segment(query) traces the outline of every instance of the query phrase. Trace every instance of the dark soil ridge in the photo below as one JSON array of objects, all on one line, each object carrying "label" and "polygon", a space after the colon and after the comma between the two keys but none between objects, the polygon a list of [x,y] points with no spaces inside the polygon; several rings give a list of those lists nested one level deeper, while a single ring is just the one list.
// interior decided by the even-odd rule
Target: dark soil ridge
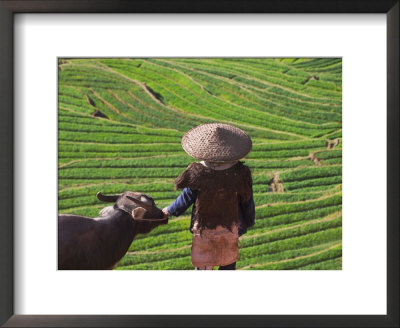
[{"label": "dark soil ridge", "polygon": [[109,119],[109,117],[98,109],[93,99],[86,94],[84,95],[85,97],[87,102],[90,106],[95,108],[95,111],[91,113],[91,116],[96,117],[102,118]]},{"label": "dark soil ridge", "polygon": [[163,98],[161,94],[155,91],[145,83],[143,83],[143,85],[148,92],[160,102],[164,105],[165,105]]},{"label": "dark soil ridge", "polygon": [[300,83],[304,85],[306,84],[312,79],[317,81],[319,80],[319,76],[315,75],[312,75],[310,76],[305,80],[302,82]]},{"label": "dark soil ridge", "polygon": [[102,113],[99,109],[97,109],[92,113],[91,114],[92,116],[102,118],[109,119],[109,118],[106,114]]},{"label": "dark soil ridge", "polygon": [[273,178],[269,181],[269,190],[272,192],[283,193],[284,191],[284,186],[281,180],[280,181],[279,173],[274,173],[274,174]]},{"label": "dark soil ridge", "polygon": [[335,138],[337,139],[329,140],[331,139],[326,139],[326,146],[328,150],[334,149],[335,147],[339,145],[340,139],[341,138]]},{"label": "dark soil ridge", "polygon": [[71,64],[71,61],[66,59],[59,59],[58,64],[58,69],[59,71],[63,71],[65,69],[62,66],[66,64]]},{"label": "dark soil ridge", "polygon": [[315,156],[315,153],[319,152],[317,150],[316,152],[312,152],[308,155],[308,159],[309,159],[315,163],[313,164],[320,165],[321,165],[321,163],[319,159]]},{"label": "dark soil ridge", "polygon": [[[341,138],[335,138],[337,139],[329,140],[331,139],[326,139],[326,144],[327,150],[333,150],[335,147],[339,145],[340,139]],[[315,155],[323,150],[317,150],[319,151],[310,152],[310,153],[307,158],[314,162],[317,165],[321,165],[321,160]]]}]

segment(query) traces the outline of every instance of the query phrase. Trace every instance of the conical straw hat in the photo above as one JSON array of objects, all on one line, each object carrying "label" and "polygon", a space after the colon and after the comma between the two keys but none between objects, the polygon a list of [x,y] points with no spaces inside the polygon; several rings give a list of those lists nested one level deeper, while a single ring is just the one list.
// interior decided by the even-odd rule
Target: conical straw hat
[{"label": "conical straw hat", "polygon": [[252,142],[250,138],[243,130],[227,124],[217,123],[209,123],[200,125],[188,131],[182,138],[182,147],[189,155],[197,159],[215,162],[227,162],[241,159],[249,153],[252,147]]}]

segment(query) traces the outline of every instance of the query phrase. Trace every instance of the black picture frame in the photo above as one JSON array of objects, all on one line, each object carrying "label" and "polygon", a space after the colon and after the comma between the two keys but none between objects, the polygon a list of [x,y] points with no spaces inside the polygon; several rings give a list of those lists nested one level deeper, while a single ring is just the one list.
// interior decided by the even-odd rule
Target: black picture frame
[{"label": "black picture frame", "polygon": [[[0,323],[6,327],[150,327],[157,326],[192,327],[202,326],[211,327],[219,326],[242,327],[399,327],[399,162],[399,0],[393,0],[206,0],[198,1],[170,0],[99,0],[87,1],[65,0],[43,0],[36,1],[0,0],[0,174],[1,187],[0,196]],[[215,315],[211,316],[199,315],[156,315],[150,316],[130,315],[14,315],[13,228],[13,208],[17,205],[13,194],[14,188],[14,138],[13,115],[13,18],[15,13],[385,13],[387,17],[387,243],[387,315],[299,315],[285,316],[279,315],[233,316]]]}]

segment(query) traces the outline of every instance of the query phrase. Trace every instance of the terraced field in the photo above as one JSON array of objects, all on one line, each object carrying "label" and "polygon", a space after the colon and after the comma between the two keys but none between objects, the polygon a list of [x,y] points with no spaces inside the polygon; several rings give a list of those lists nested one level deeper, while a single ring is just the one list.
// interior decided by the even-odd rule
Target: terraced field
[{"label": "terraced field", "polygon": [[[253,174],[256,209],[256,224],[240,240],[240,259],[236,268],[277,270],[298,269],[342,269],[342,195],[341,190],[342,168],[342,98],[341,75],[342,64],[340,58],[269,58],[265,59],[247,58],[204,58],[200,59],[166,58],[121,59],[59,59],[58,115],[58,164],[59,212],[91,216],[95,217],[103,206],[95,197],[97,190],[106,193],[119,193],[128,190],[144,192],[152,196],[160,208],[167,206],[178,196],[173,187],[173,180],[193,159],[186,155],[180,144],[181,137],[187,130],[201,123],[218,122],[232,124],[247,131],[253,141],[253,149],[245,159]],[[190,259],[191,235],[188,231],[191,207],[183,216],[170,218],[169,224],[159,227],[148,234],[138,236],[116,269],[193,269]]]}]

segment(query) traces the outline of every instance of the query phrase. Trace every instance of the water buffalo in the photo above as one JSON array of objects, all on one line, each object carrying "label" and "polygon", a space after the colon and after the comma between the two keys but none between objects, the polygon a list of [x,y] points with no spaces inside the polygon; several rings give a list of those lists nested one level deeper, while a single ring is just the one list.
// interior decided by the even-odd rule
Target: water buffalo
[{"label": "water buffalo", "polygon": [[61,213],[58,217],[58,270],[97,270],[112,269],[126,253],[133,240],[138,233],[146,233],[158,226],[169,222],[161,210],[155,206],[154,199],[142,193],[127,191],[122,194],[109,196],[97,192],[97,198],[104,202],[115,202],[113,206],[106,207],[101,210],[98,217],[92,218]]}]

